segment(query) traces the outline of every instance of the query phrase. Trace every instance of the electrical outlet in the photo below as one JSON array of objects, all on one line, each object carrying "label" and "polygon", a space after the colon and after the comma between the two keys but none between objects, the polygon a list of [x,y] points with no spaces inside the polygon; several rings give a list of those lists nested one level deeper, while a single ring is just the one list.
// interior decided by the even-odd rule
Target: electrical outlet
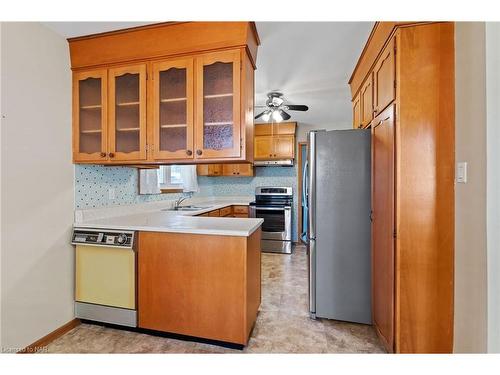
[{"label": "electrical outlet", "polygon": [[108,191],[108,196],[109,200],[114,200],[115,198],[115,189],[113,188],[109,188]]}]

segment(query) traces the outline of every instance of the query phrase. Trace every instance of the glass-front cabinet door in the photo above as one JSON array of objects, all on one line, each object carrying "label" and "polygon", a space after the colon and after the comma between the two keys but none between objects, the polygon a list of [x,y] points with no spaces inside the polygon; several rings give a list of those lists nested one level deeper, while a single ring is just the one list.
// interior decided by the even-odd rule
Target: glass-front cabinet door
[{"label": "glass-front cabinet door", "polygon": [[73,156],[75,162],[90,161],[107,161],[107,70],[94,70],[96,71],[76,72],[73,75]]},{"label": "glass-front cabinet door", "polygon": [[153,63],[152,67],[153,91],[152,99],[153,103],[153,127],[154,147],[153,156],[155,160],[168,159],[190,159],[194,157],[193,148],[193,114],[194,106],[193,101],[194,91],[193,80],[194,82],[193,61],[192,57],[187,59],[165,61]]},{"label": "glass-front cabinet door", "polygon": [[196,60],[196,120],[195,130],[196,138],[195,142],[196,158],[213,158],[240,157],[240,50],[234,51],[212,53],[200,56]]},{"label": "glass-front cabinet door", "polygon": [[119,160],[146,160],[146,64],[131,66],[109,69],[109,140],[108,155],[110,161]]}]

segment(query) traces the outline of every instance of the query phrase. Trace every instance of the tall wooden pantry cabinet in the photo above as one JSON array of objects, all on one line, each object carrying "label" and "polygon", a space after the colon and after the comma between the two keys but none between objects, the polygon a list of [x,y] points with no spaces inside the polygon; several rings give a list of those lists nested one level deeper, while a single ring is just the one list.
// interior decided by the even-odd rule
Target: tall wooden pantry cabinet
[{"label": "tall wooden pantry cabinet", "polygon": [[400,353],[450,353],[453,349],[454,233],[454,23],[411,23],[380,22],[375,25],[349,82],[353,100],[353,128],[369,127],[372,131],[372,268],[373,321],[377,332],[388,351]]}]

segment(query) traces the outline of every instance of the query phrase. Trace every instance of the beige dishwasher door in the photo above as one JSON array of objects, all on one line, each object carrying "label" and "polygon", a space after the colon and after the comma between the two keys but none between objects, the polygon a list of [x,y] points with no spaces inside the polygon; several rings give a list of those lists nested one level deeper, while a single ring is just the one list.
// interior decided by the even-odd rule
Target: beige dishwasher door
[{"label": "beige dishwasher door", "polygon": [[75,294],[75,301],[129,309],[135,309],[136,305],[135,298],[135,251],[129,248],[119,248],[102,246],[80,245],[76,245]]}]

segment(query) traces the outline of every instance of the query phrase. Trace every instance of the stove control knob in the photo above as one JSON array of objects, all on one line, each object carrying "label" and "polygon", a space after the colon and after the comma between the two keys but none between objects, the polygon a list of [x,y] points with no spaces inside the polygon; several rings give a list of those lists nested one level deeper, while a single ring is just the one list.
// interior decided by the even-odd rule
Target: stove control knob
[{"label": "stove control knob", "polygon": [[124,233],[120,234],[117,238],[117,242],[122,245],[126,243],[127,239],[127,238],[126,234],[122,234]]}]

